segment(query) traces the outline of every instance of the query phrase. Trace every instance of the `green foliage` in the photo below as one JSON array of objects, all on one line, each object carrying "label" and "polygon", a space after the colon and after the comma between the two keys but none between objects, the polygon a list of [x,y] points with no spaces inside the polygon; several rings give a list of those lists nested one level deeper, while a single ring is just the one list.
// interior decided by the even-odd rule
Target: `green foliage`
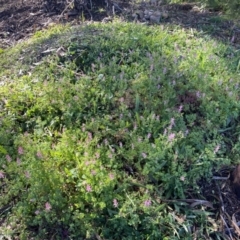
[{"label": "green foliage", "polygon": [[237,18],[239,15],[238,13],[240,9],[240,2],[237,0],[205,0],[204,2],[209,6],[215,8],[217,10],[223,10],[230,13],[235,15]]},{"label": "green foliage", "polygon": [[105,239],[193,239],[192,225],[199,227],[199,237],[206,232],[208,215],[203,206],[196,209],[190,209],[188,205],[172,200],[186,197],[188,189],[198,192],[197,182],[202,178],[209,179],[213,170],[224,164],[237,161],[239,154],[239,122],[238,79],[239,71],[235,63],[239,57],[239,53],[221,44],[206,40],[181,29],[171,32],[166,29],[117,22],[110,25],[93,24],[80,29],[85,34],[72,41],[64,42],[65,54],[46,57],[30,74],[18,77],[0,87],[1,105],[0,154],[1,206],[14,206],[4,213],[12,223],[17,223],[11,236],[19,234],[20,238],[51,239],[92,239],[98,235]]},{"label": "green foliage", "polygon": [[[235,18],[239,19],[240,4],[239,0],[199,0],[198,2],[206,7],[211,8],[216,11],[223,11],[228,14],[231,18]],[[184,0],[168,0],[165,2],[172,3],[182,3],[187,2]],[[188,2],[192,2],[193,1],[186,1]]]}]

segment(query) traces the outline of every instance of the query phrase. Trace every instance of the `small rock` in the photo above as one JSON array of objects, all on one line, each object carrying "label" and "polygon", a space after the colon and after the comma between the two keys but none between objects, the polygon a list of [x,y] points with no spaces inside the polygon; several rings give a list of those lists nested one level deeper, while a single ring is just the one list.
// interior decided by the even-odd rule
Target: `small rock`
[{"label": "small rock", "polygon": [[137,11],[136,14],[138,15],[139,19],[143,19],[144,15],[144,12],[142,11]]},{"label": "small rock", "polygon": [[156,11],[156,13],[155,11],[153,15],[155,15],[157,17],[161,17],[162,14],[158,11]]},{"label": "small rock", "polygon": [[132,16],[133,19],[137,19],[138,17],[139,16],[135,13],[133,13]]},{"label": "small rock", "polygon": [[163,18],[168,18],[169,16],[167,12],[163,12],[162,15]]},{"label": "small rock", "polygon": [[149,20],[150,18],[150,16],[148,15],[144,15],[144,19]]},{"label": "small rock", "polygon": [[151,23],[155,23],[159,24],[160,20],[160,16],[159,15],[155,16],[157,15],[151,15],[150,17],[150,21]]},{"label": "small rock", "polygon": [[144,15],[149,15],[149,11],[147,10],[145,10],[144,13]]}]

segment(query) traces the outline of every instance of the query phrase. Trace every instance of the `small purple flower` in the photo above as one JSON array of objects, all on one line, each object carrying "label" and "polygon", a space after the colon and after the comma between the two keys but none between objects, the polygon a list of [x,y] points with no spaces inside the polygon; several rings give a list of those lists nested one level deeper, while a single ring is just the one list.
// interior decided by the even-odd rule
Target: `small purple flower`
[{"label": "small purple flower", "polygon": [[39,209],[38,211],[37,209],[35,212],[35,215],[39,215],[40,213]]},{"label": "small purple flower", "polygon": [[167,129],[164,129],[164,135],[168,134],[167,133]]},{"label": "small purple flower", "polygon": [[120,148],[124,147],[123,146],[122,142],[119,142],[119,143]]},{"label": "small purple flower", "polygon": [[142,138],[140,137],[138,137],[138,141],[139,143],[142,142]]},{"label": "small purple flower", "polygon": [[151,137],[151,133],[148,133],[147,138],[150,139]]},{"label": "small purple flower", "polygon": [[175,118],[171,118],[170,123],[171,126],[175,125]]},{"label": "small purple flower", "polygon": [[52,207],[50,203],[48,202],[46,202],[45,205],[45,209],[48,213],[52,208]]},{"label": "small purple flower", "polygon": [[114,174],[113,173],[109,173],[109,177],[112,181],[114,178]]},{"label": "small purple flower", "polygon": [[11,159],[10,155],[6,155],[6,158],[8,162],[11,162],[12,158]]},{"label": "small purple flower", "polygon": [[115,199],[113,199],[113,205],[116,209],[118,206],[118,201]]},{"label": "small purple flower", "polygon": [[30,134],[28,132],[24,132],[24,136],[28,136]]},{"label": "small purple flower", "polygon": [[181,113],[183,108],[183,106],[181,104],[178,109],[178,112]]},{"label": "small purple flower", "polygon": [[84,123],[82,126],[82,131],[85,132],[86,128]]},{"label": "small purple flower", "polygon": [[3,171],[0,171],[0,179],[5,177],[5,175]]},{"label": "small purple flower", "polygon": [[98,160],[100,156],[100,153],[98,151],[95,155]]},{"label": "small purple flower", "polygon": [[151,200],[149,199],[144,202],[144,206],[147,207],[151,206]]},{"label": "small purple flower", "polygon": [[200,98],[201,98],[201,96],[200,91],[197,91],[196,94],[197,97]]},{"label": "small purple flower", "polygon": [[220,147],[220,145],[217,145],[214,150],[214,154],[215,154],[219,151]]},{"label": "small purple flower", "polygon": [[170,135],[169,133],[168,140],[168,141],[172,142],[174,140],[175,136],[174,132],[173,134],[172,132]]},{"label": "small purple flower", "polygon": [[87,166],[91,164],[91,162],[90,161],[86,161],[85,164]]},{"label": "small purple flower", "polygon": [[20,158],[16,158],[18,159],[16,160],[18,165],[22,164],[21,163],[21,159]]},{"label": "small purple flower", "polygon": [[143,158],[147,158],[147,154],[143,152],[142,155]]},{"label": "small purple flower", "polygon": [[104,144],[107,145],[108,144],[108,140],[106,139],[104,139]]},{"label": "small purple flower", "polygon": [[92,189],[90,185],[88,184],[86,187],[86,191],[88,192],[92,192]]},{"label": "small purple flower", "polygon": [[41,152],[39,150],[36,155],[40,160],[43,156]]},{"label": "small purple flower", "polygon": [[185,181],[185,177],[183,176],[181,176],[180,179],[181,181]]},{"label": "small purple flower", "polygon": [[92,138],[92,133],[90,132],[88,132],[88,140],[90,140],[91,142]]},{"label": "small purple flower", "polygon": [[19,155],[23,155],[24,153],[24,151],[22,147],[20,145],[18,148],[18,153]]},{"label": "small purple flower", "polygon": [[158,120],[159,122],[160,117],[158,114],[156,117],[157,122]]}]

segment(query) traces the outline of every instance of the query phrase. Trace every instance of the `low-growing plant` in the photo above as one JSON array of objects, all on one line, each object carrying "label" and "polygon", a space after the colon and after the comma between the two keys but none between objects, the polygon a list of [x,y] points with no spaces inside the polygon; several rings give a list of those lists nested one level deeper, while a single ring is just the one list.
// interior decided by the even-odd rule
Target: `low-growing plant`
[{"label": "low-growing plant", "polygon": [[[62,56],[53,55],[44,59],[42,64],[37,65],[30,75],[23,75],[2,86],[0,92],[2,104],[0,138],[0,151],[1,205],[12,207],[3,216],[20,225],[11,235],[39,239],[92,239],[100,237],[104,239],[191,239],[196,234],[209,236],[210,232],[216,231],[209,221],[205,206],[193,209],[179,200],[187,197],[190,190],[199,193],[198,181],[202,178],[210,179],[213,170],[237,160],[239,153],[238,141],[239,135],[238,73],[229,61],[228,52],[229,48],[212,40],[208,41],[194,33],[194,37],[189,38],[188,32],[176,28],[174,32],[159,28],[119,22],[109,24],[94,24],[80,29],[90,35],[64,43],[65,52]],[[231,50],[232,63],[239,57],[238,52]],[[199,231],[194,232],[192,225]]]},{"label": "low-growing plant", "polygon": [[[198,2],[206,7],[211,9],[215,11],[223,11],[231,16],[231,18],[236,17],[234,18],[239,19],[239,15],[238,13],[240,9],[240,4],[238,0],[200,0]],[[177,0],[168,0],[165,2],[170,3],[183,3],[187,1]],[[186,2],[190,2],[192,1],[188,1]]]}]

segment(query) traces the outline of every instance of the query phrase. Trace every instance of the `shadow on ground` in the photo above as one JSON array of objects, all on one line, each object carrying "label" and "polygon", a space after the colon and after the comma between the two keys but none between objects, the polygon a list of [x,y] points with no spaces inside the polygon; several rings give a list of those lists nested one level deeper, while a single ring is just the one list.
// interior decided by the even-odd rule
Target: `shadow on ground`
[{"label": "shadow on ground", "polygon": [[[90,10],[84,7],[78,7],[78,9],[71,9],[70,7],[59,4],[48,9],[43,3],[45,1],[16,0],[13,2],[9,0],[1,0],[0,15],[0,48],[6,48],[13,45],[17,42],[29,38],[34,32],[46,28],[50,25],[57,23],[71,23],[72,25],[81,24],[82,20],[90,20],[91,18],[95,21],[109,21],[113,15],[112,7],[93,7],[91,12]],[[119,16],[131,21],[134,20],[132,16],[135,12],[140,10],[143,11],[150,10],[157,11],[161,13],[165,13],[166,17],[161,19],[159,24],[164,25],[178,25],[190,29],[195,29],[205,35],[208,35],[220,41],[227,42],[236,47],[240,47],[240,21],[231,21],[224,18],[221,13],[203,9],[196,4],[172,4],[155,6],[147,3],[143,4],[133,4],[132,1],[116,1],[120,3],[117,5],[115,13]],[[141,23],[146,20],[138,19]]]}]

